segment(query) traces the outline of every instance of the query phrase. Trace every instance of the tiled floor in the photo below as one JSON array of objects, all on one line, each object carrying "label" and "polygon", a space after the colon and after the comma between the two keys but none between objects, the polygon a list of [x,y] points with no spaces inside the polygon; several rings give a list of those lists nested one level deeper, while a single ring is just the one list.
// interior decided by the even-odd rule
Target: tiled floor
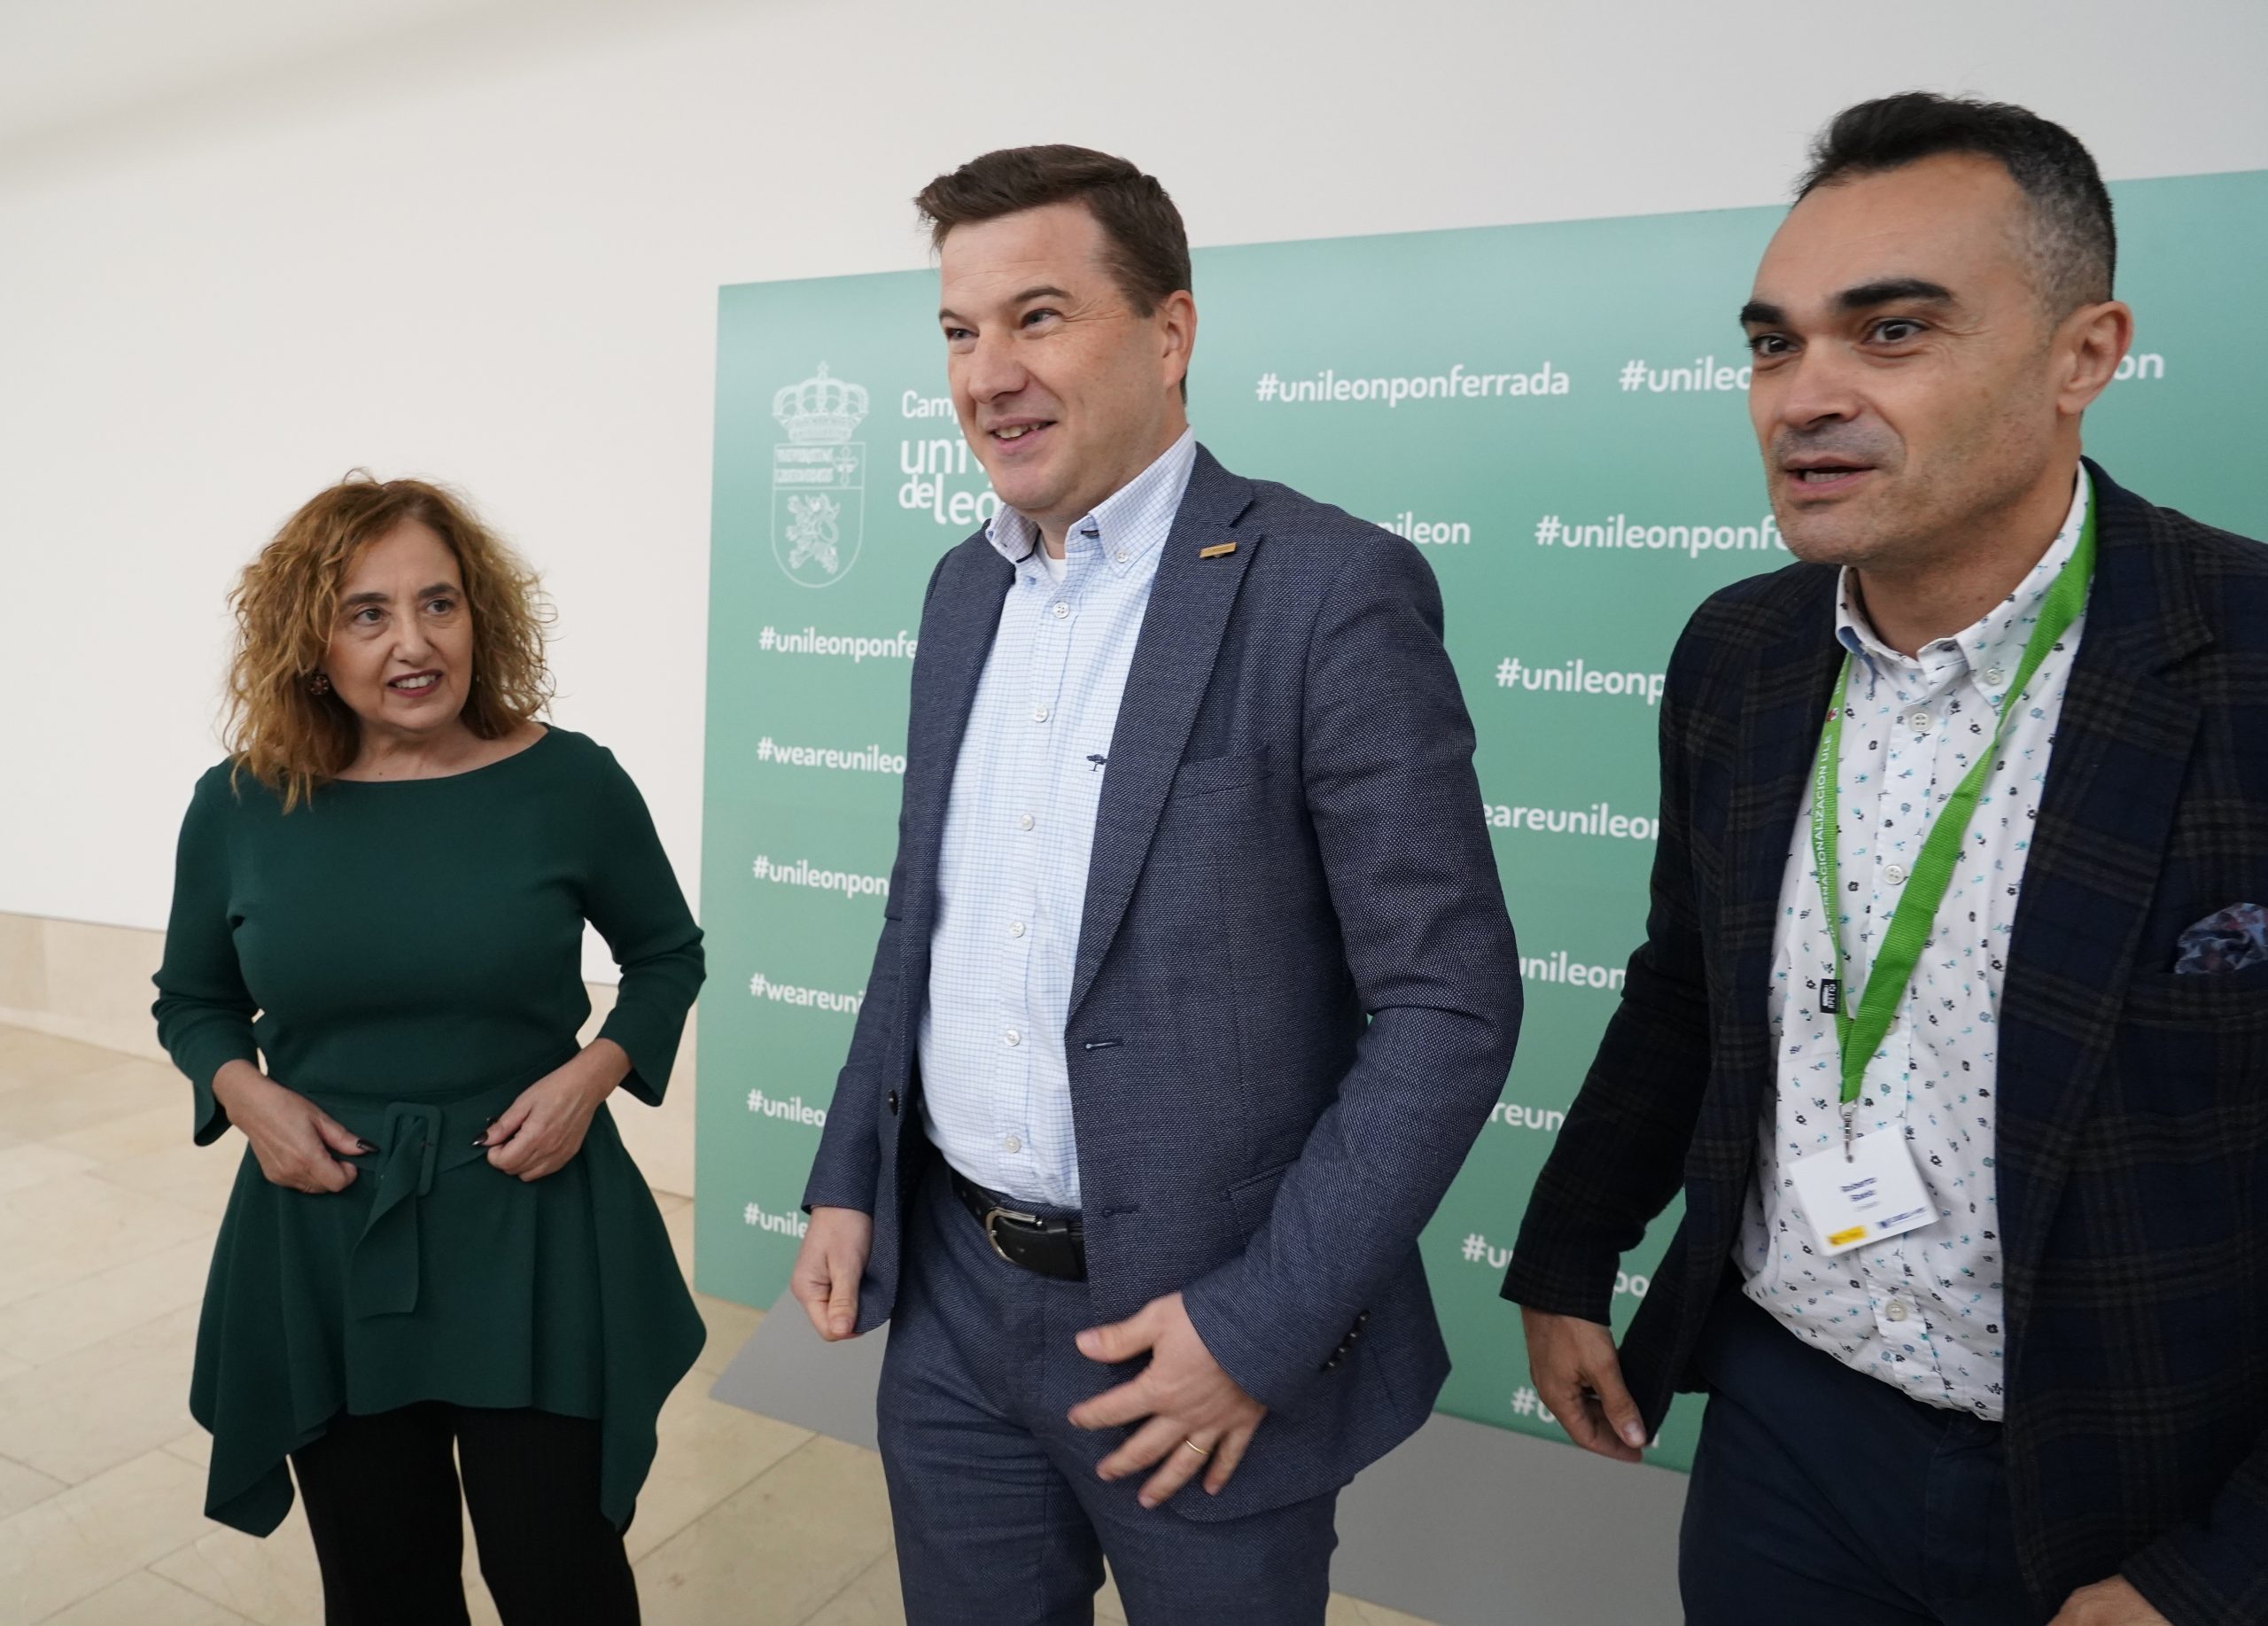
[{"label": "tiled floor", "polygon": [[[242,1144],[192,1148],[185,1085],[167,1068],[16,1029],[0,1032],[0,1626],[310,1626],[321,1619],[319,1578],[299,1513],[262,1542],[201,1518],[206,1437],[187,1416],[184,1399],[205,1265]],[[881,1626],[903,1620],[880,1466],[873,1453],[710,1401],[708,1385],[755,1326],[759,1312],[703,1296],[711,1337],[700,1364],[663,1411],[658,1458],[629,1539],[648,1621],[656,1626]],[[1425,1626],[1391,1610],[1334,1599],[1331,1626]],[[691,1208],[684,1197],[660,1197],[688,1266]],[[497,1620],[474,1569],[468,1539],[468,1590],[477,1623]],[[1107,1591],[1098,1616],[1123,1618]]]}]

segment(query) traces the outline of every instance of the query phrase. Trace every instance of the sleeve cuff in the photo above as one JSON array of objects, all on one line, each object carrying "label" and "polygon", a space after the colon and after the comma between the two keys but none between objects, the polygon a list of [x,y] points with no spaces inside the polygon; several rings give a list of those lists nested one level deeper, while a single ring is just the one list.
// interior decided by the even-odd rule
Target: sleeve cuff
[{"label": "sleeve cuff", "polygon": [[1616,1258],[1612,1253],[1593,1257],[1570,1255],[1546,1262],[1533,1249],[1517,1249],[1499,1293],[1503,1298],[1544,1313],[1568,1316],[1605,1326],[1611,1325]]},{"label": "sleeve cuff", "polygon": [[682,1038],[683,1018],[674,1031],[657,1031],[660,1025],[617,1005],[602,1024],[596,1038],[607,1039],[620,1046],[631,1060],[632,1070],[617,1086],[648,1105],[659,1106],[666,1091]]},{"label": "sleeve cuff", "polygon": [[[2247,1540],[2249,1532],[2217,1521],[2215,1527],[2178,1526],[2121,1563],[2118,1573],[2174,1626],[2230,1626],[2256,1618],[2249,1603],[2260,1594],[2262,1567],[2256,1543]],[[2237,1522],[2253,1524],[2249,1517]]]},{"label": "sleeve cuff", "polygon": [[1204,1278],[1183,1291],[1184,1308],[1210,1355],[1240,1389],[1272,1411],[1293,1415],[1323,1376],[1319,1361],[1303,1363],[1273,1342],[1253,1338],[1220,1301],[1228,1288],[1216,1277]]},{"label": "sleeve cuff", "polygon": [[806,1182],[802,1205],[806,1212],[816,1207],[840,1207],[871,1214],[876,1210],[881,1163],[874,1116],[877,1088],[868,1073],[848,1064],[839,1071],[820,1140]]},{"label": "sleeve cuff", "polygon": [[873,1192],[857,1193],[845,1188],[831,1188],[815,1181],[804,1192],[802,1202],[803,1211],[807,1215],[820,1207],[848,1209],[872,1216],[874,1205]]},{"label": "sleeve cuff", "polygon": [[209,1054],[193,1059],[183,1069],[192,1084],[193,1116],[192,1137],[195,1145],[208,1146],[223,1136],[231,1125],[229,1116],[214,1094],[213,1081],[220,1070],[230,1062],[241,1060],[258,1066],[258,1048],[249,1043],[240,1046],[230,1045],[214,1047]]}]

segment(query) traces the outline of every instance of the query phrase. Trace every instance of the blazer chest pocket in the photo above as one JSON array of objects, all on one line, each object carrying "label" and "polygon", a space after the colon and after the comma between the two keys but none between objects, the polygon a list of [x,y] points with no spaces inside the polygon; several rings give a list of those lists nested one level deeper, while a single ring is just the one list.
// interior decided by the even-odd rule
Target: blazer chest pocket
[{"label": "blazer chest pocket", "polygon": [[2125,1141],[2146,1128],[2150,1135],[2188,1148],[2201,1166],[2221,1163],[2231,1148],[2256,1143],[2268,1130],[2268,967],[2220,975],[2136,974],[2131,980],[2115,1034],[2113,1094],[2100,1103],[2111,1115],[2132,1115]]},{"label": "blazer chest pocket", "polygon": [[1266,778],[1270,771],[1270,751],[1264,746],[1257,751],[1242,754],[1184,761],[1177,767],[1169,792],[1169,802],[1177,803],[1194,797],[1209,796],[1257,783]]},{"label": "blazer chest pocket", "polygon": [[1250,753],[1185,761],[1177,769],[1161,813],[1148,861],[1156,869],[1192,875],[1240,870],[1249,865],[1253,845],[1259,838],[1270,768],[1269,752],[1264,749]]},{"label": "blazer chest pocket", "polygon": [[2138,973],[2130,980],[2121,1020],[2142,1029],[2179,1030],[2208,1026],[2225,1031],[2232,1039],[2241,1035],[2256,1041],[2268,1037],[2268,965],[2257,965],[2234,972],[2213,974]]}]

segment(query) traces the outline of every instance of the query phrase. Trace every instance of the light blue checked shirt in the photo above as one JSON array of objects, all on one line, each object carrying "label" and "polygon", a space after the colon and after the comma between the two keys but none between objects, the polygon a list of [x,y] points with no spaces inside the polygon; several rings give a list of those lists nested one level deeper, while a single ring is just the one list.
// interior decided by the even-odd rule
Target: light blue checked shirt
[{"label": "light blue checked shirt", "polygon": [[1120,704],[1162,548],[1195,463],[1193,431],[1069,530],[1061,580],[1049,572],[1037,525],[1022,513],[1003,508],[987,530],[990,543],[1016,567],[959,753],[944,823],[929,984],[918,1041],[928,1132],[950,1163],[971,1181],[1014,1200],[1073,1209],[1082,1201],[1064,1039],[1098,807]]}]

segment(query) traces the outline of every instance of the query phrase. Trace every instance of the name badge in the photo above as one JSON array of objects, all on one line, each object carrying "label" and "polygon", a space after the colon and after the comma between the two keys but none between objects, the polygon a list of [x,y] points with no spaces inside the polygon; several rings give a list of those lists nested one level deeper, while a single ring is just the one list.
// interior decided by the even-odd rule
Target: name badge
[{"label": "name badge", "polygon": [[1937,1208],[1929,1196],[1905,1134],[1893,1127],[1857,1137],[1847,1160],[1839,1140],[1827,1149],[1798,1161],[1790,1168],[1790,1176],[1822,1252],[1830,1256],[1928,1225],[1938,1218]]}]

